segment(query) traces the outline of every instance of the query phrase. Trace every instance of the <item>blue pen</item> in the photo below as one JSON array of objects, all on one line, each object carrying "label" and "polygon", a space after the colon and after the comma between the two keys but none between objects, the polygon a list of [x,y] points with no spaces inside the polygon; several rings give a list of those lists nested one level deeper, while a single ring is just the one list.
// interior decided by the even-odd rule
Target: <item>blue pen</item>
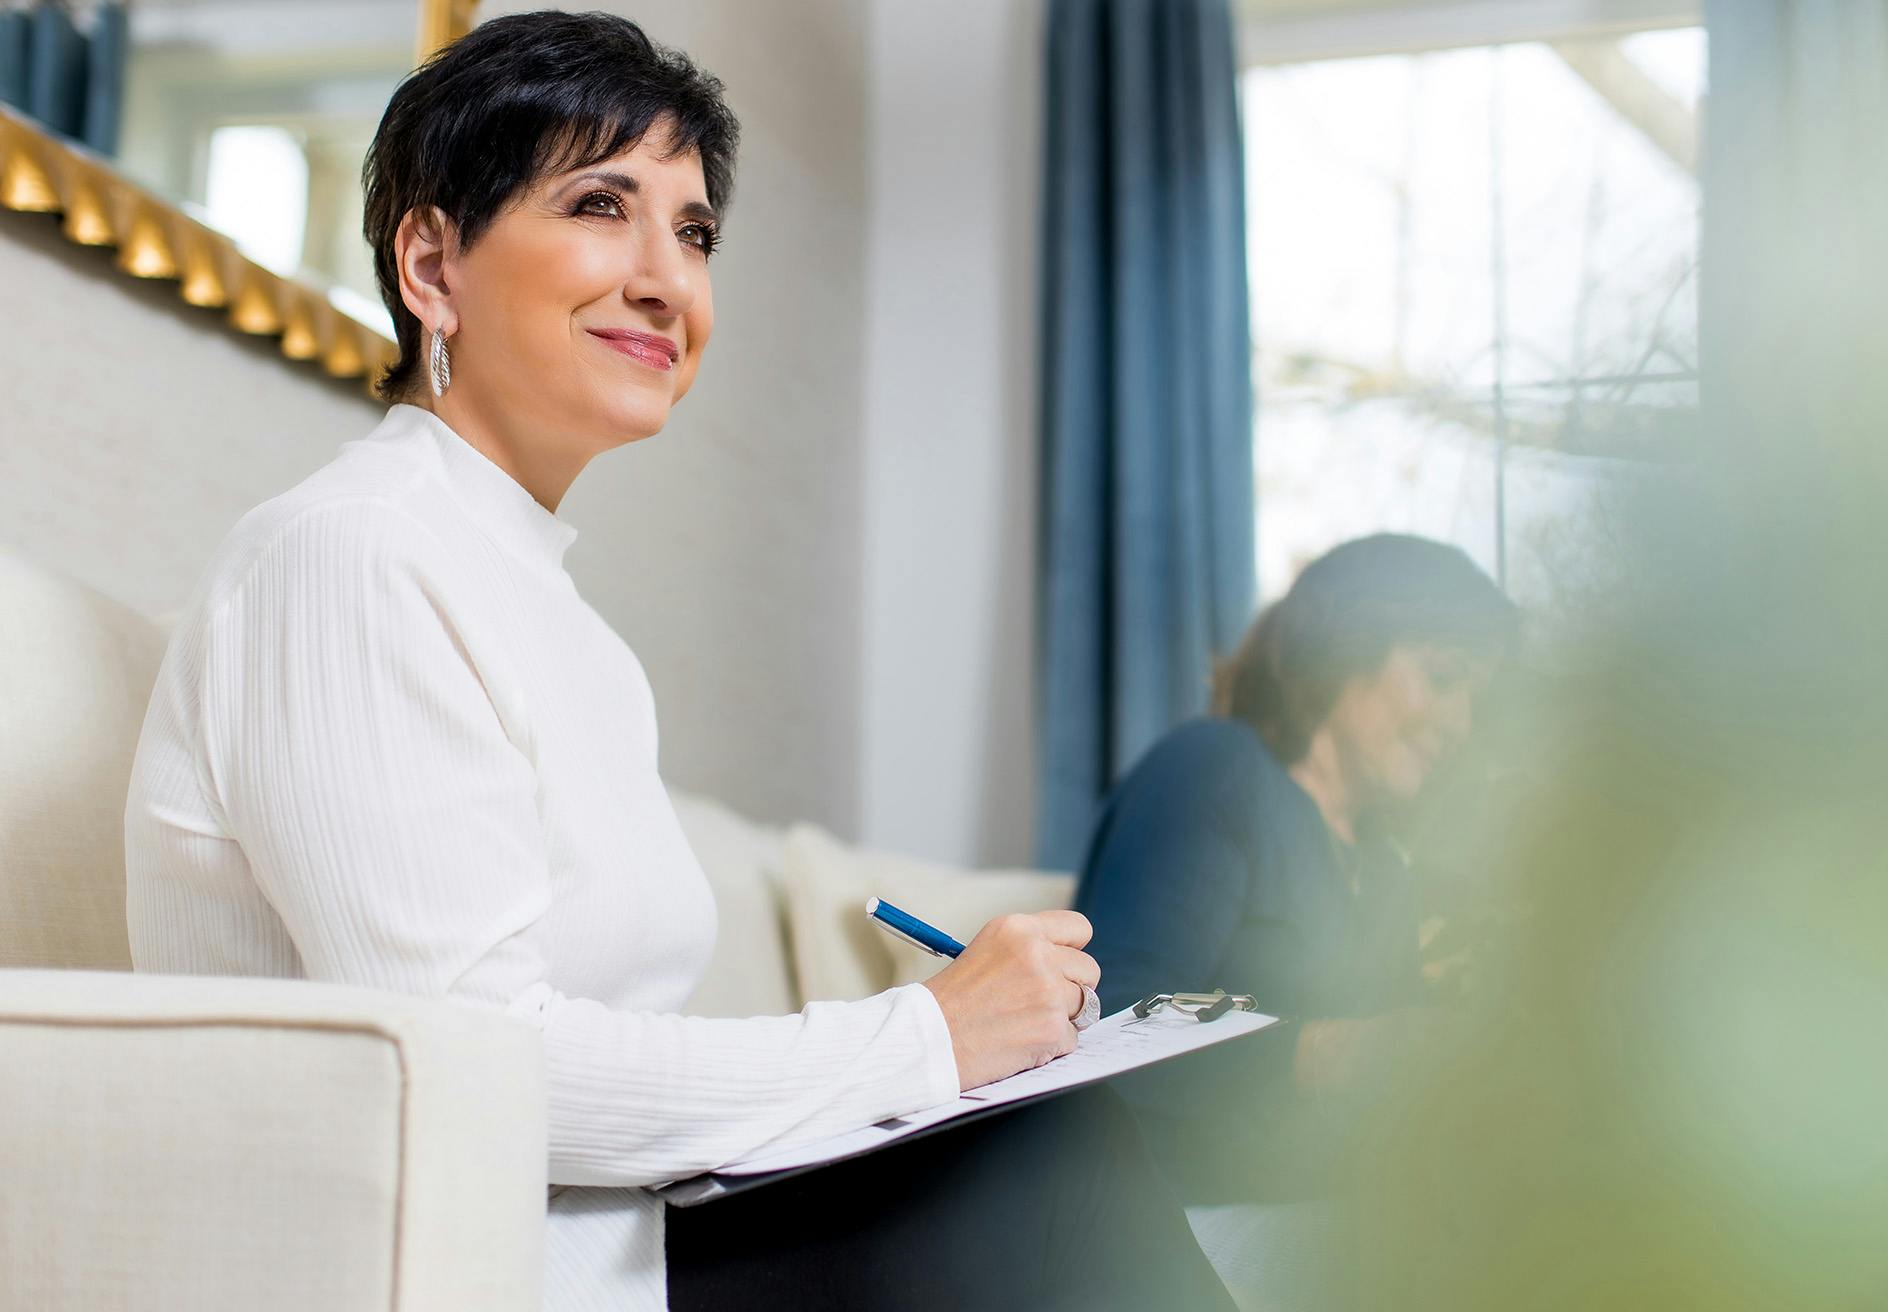
[{"label": "blue pen", "polygon": [[879,927],[923,950],[937,956],[954,959],[964,951],[964,945],[946,933],[874,896],[866,904],[866,913]]}]

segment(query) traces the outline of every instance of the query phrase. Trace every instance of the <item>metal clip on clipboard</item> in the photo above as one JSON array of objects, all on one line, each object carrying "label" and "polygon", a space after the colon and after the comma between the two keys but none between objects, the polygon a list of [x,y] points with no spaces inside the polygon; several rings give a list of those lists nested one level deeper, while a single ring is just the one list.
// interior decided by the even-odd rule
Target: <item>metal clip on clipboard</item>
[{"label": "metal clip on clipboard", "polygon": [[1203,1023],[1214,1021],[1231,1011],[1258,1012],[1259,1006],[1253,995],[1229,995],[1220,989],[1210,993],[1165,993],[1153,994],[1134,1003],[1132,1009],[1137,1019],[1144,1019],[1164,1006],[1191,1016]]}]

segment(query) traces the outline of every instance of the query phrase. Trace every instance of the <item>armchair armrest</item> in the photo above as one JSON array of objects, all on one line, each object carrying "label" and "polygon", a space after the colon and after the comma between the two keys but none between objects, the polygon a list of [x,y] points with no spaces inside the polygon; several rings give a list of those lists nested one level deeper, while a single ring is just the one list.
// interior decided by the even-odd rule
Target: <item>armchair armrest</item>
[{"label": "armchair armrest", "polygon": [[271,1308],[271,1312],[538,1308],[541,1296],[546,1164],[542,1052],[538,1034],[519,1022],[452,1003],[305,982],[71,971],[0,970],[0,1306],[45,1309]]}]

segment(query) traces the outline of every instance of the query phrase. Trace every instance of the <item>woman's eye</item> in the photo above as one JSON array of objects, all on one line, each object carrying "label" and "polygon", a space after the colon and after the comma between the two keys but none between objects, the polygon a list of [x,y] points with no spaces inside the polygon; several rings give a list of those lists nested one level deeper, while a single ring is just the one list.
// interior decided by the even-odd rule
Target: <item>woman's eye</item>
[{"label": "woman's eye", "polygon": [[578,203],[577,209],[579,213],[592,214],[598,214],[602,212],[591,208],[593,203],[600,202],[607,206],[609,210],[617,214],[621,214],[621,208],[616,198],[608,192],[596,192],[585,196]]},{"label": "woman's eye", "polygon": [[705,224],[693,223],[683,226],[677,233],[685,243],[696,246],[706,255],[712,254],[718,244],[719,238],[715,229]]}]

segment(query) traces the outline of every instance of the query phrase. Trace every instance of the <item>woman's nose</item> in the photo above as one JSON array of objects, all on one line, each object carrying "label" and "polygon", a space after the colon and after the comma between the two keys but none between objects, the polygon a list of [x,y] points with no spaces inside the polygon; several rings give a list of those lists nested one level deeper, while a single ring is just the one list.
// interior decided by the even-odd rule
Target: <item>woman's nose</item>
[{"label": "woman's nose", "polygon": [[692,306],[695,292],[680,241],[671,233],[659,230],[638,244],[635,266],[625,284],[625,296],[653,315],[661,317],[679,317]]}]

